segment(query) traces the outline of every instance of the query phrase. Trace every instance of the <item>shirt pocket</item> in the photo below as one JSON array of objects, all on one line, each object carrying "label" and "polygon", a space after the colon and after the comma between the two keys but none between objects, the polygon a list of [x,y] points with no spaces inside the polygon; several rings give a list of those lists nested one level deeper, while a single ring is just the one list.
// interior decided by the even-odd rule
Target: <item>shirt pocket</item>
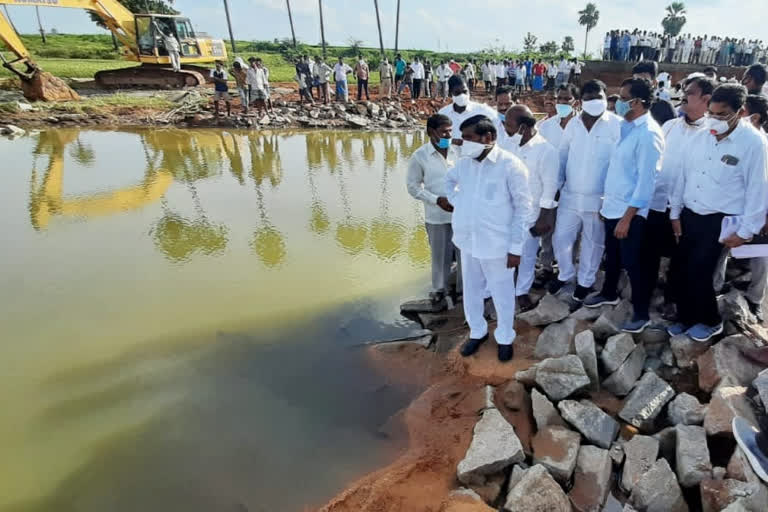
[{"label": "shirt pocket", "polygon": [[484,184],[482,191],[482,199],[490,204],[497,204],[503,202],[503,182],[497,181],[492,181]]},{"label": "shirt pocket", "polygon": [[717,186],[722,187],[727,187],[742,183],[743,179],[742,174],[742,166],[738,164],[732,165],[726,163],[720,160],[713,167],[709,174],[710,176]]}]

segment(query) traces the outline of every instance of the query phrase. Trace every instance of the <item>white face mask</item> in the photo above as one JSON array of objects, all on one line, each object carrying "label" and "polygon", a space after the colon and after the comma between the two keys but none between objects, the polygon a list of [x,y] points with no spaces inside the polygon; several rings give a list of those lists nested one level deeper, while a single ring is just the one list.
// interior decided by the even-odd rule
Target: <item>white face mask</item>
[{"label": "white face mask", "polygon": [[582,102],[582,107],[585,112],[589,115],[595,117],[599,117],[604,113],[607,108],[607,100],[603,98],[598,99],[590,100]]},{"label": "white face mask", "polygon": [[711,135],[720,135],[726,132],[730,129],[729,120],[724,120],[707,117],[705,120],[705,128],[710,131]]},{"label": "white face mask", "polygon": [[480,143],[465,140],[462,144],[460,152],[461,156],[472,158],[476,158],[480,156],[485,149],[492,147],[492,145],[487,145]]},{"label": "white face mask", "polygon": [[455,96],[453,96],[453,103],[460,107],[465,107],[468,105],[469,101],[470,98],[469,93],[465,93]]},{"label": "white face mask", "polygon": [[519,133],[515,133],[514,135],[510,136],[508,135],[510,142],[513,146],[520,146],[520,145],[522,141],[522,135]]}]

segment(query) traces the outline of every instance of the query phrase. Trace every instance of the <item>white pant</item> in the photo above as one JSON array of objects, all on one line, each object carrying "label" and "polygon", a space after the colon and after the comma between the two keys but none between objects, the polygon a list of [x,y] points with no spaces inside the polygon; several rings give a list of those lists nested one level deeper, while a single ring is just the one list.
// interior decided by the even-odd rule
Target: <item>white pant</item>
[{"label": "white pant", "polygon": [[527,231],[524,233],[525,238],[523,246],[520,265],[518,268],[516,287],[516,296],[528,294],[533,283],[535,272],[535,267],[539,245],[541,238],[535,237]]},{"label": "white pant", "polygon": [[560,206],[557,212],[555,231],[553,235],[553,247],[559,267],[558,280],[565,282],[571,281],[576,275],[575,267],[573,261],[573,248],[579,233],[582,235],[579,259],[579,266],[577,283],[581,286],[588,288],[594,284],[605,247],[604,243],[605,235],[604,224],[597,212],[580,212]]},{"label": "white pant", "polygon": [[174,72],[175,71],[179,71],[181,69],[180,58],[180,53],[177,51],[170,51],[168,52]]},{"label": "white pant", "polygon": [[467,250],[461,250],[461,257],[464,292],[463,296],[465,317],[470,328],[470,338],[477,339],[484,337],[488,332],[487,322],[484,317],[484,300],[486,293],[486,288],[490,290],[496,310],[498,322],[494,337],[499,345],[511,345],[516,336],[514,328],[515,304],[515,270],[507,268],[507,257],[488,259],[480,259],[473,257]]}]

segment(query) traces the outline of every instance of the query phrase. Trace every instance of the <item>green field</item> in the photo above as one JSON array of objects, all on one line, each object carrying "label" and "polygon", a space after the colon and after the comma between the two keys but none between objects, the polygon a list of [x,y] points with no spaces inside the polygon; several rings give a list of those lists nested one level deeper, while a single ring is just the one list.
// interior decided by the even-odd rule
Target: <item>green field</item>
[{"label": "green field", "polygon": [[[21,35],[22,40],[41,68],[63,78],[92,78],[97,71],[132,66],[137,64],[122,59],[121,52],[114,49],[111,35],[80,35],[58,34],[47,36],[47,43],[43,44],[39,35]],[[295,74],[293,60],[297,55],[322,56],[322,47],[300,44],[296,48],[284,41],[236,41],[236,55],[229,54],[230,60],[239,55],[246,59],[251,56],[261,57],[270,71],[270,80],[274,82],[285,82],[292,81]],[[329,63],[334,63],[340,55],[352,66],[358,53],[362,53],[373,70],[377,69],[380,61],[379,49],[373,48],[328,46],[326,50]],[[436,64],[442,59],[453,58],[462,63],[471,58],[482,60],[491,56],[482,53],[462,54],[440,53],[422,50],[399,50],[407,61],[417,55]],[[0,78],[10,76],[7,70],[0,68]],[[378,73],[372,73],[372,82],[378,81]],[[390,60],[394,59],[393,50],[387,50]],[[519,55],[505,54],[504,57],[514,58]],[[538,57],[538,54],[532,53],[531,57]],[[226,49],[231,50],[228,44]]]}]

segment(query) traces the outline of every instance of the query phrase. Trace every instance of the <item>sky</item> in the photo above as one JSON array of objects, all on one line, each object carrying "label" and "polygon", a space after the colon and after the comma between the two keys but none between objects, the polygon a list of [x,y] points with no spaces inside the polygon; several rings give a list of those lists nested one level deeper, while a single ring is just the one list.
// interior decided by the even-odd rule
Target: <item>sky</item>
[{"label": "sky", "polygon": [[[578,12],[587,2],[568,0],[481,0],[470,7],[468,0],[401,0],[399,47],[449,51],[477,51],[492,47],[502,47],[508,50],[521,49],[526,32],[534,33],[540,43],[552,40],[561,43],[565,35],[573,36],[579,52],[584,48],[584,28],[578,25]],[[766,8],[765,0],[690,0],[686,2],[688,22],[682,32],[696,34],[711,34],[768,40],[764,19]],[[379,46],[373,0],[323,0],[326,38],[329,44],[346,44],[350,38],[364,41],[364,46]],[[591,33],[587,51],[596,52],[606,31],[621,28],[661,31],[660,21],[670,0],[618,0],[606,1],[596,0],[601,20]],[[291,36],[285,0],[229,0],[235,37],[244,40],[268,40]],[[175,0],[176,8],[191,19],[196,29],[221,38],[228,37],[222,0]],[[44,26],[65,33],[100,33],[100,29],[90,22],[82,10],[40,7]],[[310,44],[320,43],[318,0],[291,0],[297,39]],[[378,0],[385,47],[394,47],[396,0]],[[26,6],[8,6],[11,17],[20,33],[36,32],[34,9]]]}]

